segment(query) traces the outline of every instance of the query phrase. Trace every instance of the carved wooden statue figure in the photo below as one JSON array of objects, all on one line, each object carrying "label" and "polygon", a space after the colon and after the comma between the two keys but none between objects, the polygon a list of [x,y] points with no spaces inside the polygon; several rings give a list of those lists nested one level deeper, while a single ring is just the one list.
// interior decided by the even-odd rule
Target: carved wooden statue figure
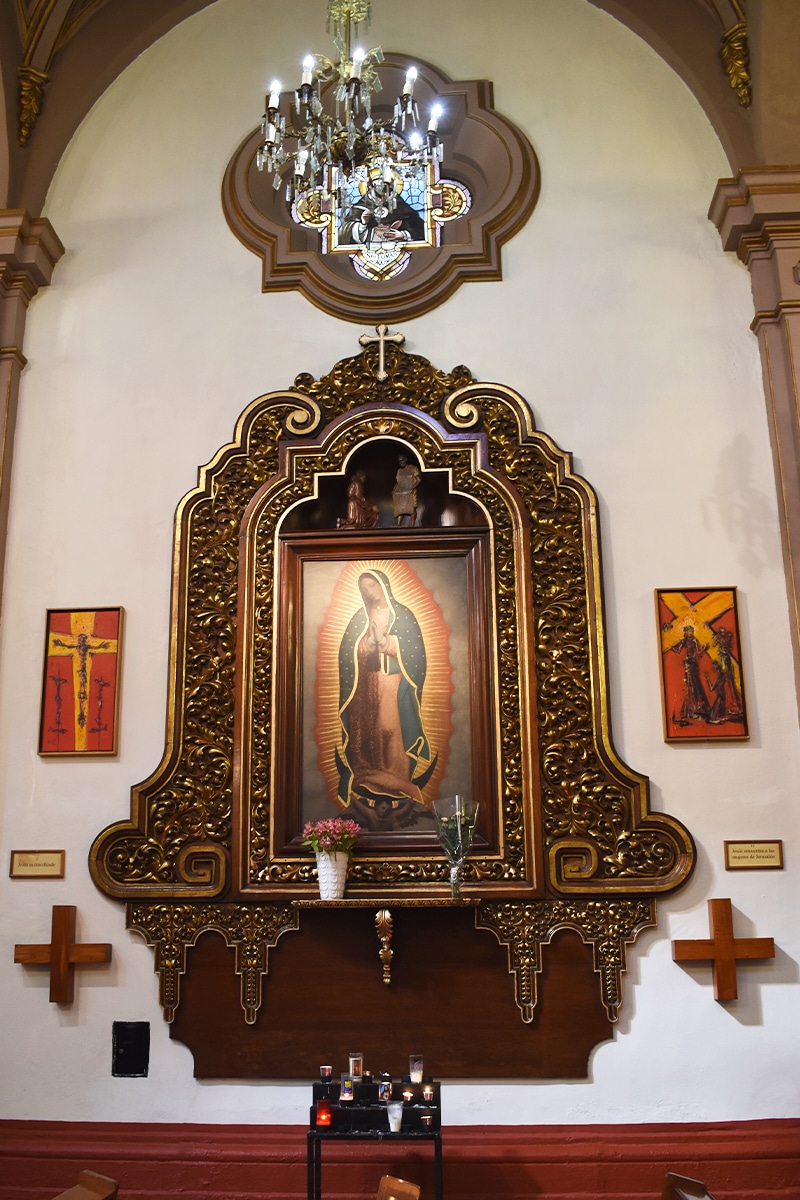
[{"label": "carved wooden statue figure", "polygon": [[347,517],[337,521],[337,528],[343,529],[366,528],[371,528],[377,524],[379,512],[378,508],[367,501],[364,494],[365,471],[359,469],[350,479],[347,491]]},{"label": "carved wooden statue figure", "polygon": [[402,525],[406,516],[410,518],[409,524],[413,526],[416,522],[417,506],[417,490],[420,480],[420,473],[416,464],[411,464],[406,455],[400,455],[398,459],[398,467],[395,485],[393,489],[393,500],[395,521],[396,525]]}]

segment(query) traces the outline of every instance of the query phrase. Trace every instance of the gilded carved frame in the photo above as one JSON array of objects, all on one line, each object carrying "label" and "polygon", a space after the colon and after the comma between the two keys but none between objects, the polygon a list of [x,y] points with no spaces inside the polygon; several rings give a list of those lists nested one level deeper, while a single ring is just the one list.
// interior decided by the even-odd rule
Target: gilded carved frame
[{"label": "gilded carved frame", "polygon": [[[448,471],[453,492],[471,498],[485,515],[491,544],[493,679],[499,733],[498,835],[492,852],[473,856],[468,881],[479,927],[491,929],[508,951],[522,1019],[531,1020],[542,947],[558,929],[573,928],[592,945],[604,1003],[612,1020],[618,1011],[626,945],[655,920],[655,897],[680,887],[695,865],[691,836],[674,818],[649,811],[647,779],[621,762],[611,742],[596,500],[590,486],[572,471],[571,458],[536,428],[529,407],[517,393],[501,385],[475,383],[464,366],[447,373],[393,345],[380,345],[339,363],[321,380],[300,374],[293,389],[260,397],[240,417],[234,440],[201,470],[198,485],[177,508],[167,746],[162,763],[149,779],[132,789],[131,817],[99,834],[90,853],[91,874],[104,893],[131,902],[127,919],[156,949],[166,1012],[174,1012],[187,948],[206,927],[222,932],[242,963],[243,1007],[253,1021],[270,944],[298,923],[297,901],[314,896],[312,859],[283,853],[272,838],[273,673],[282,648],[274,641],[278,578],[273,563],[285,514],[315,495],[320,477],[346,473],[349,455],[371,439],[387,439],[412,450],[426,470]],[[355,859],[348,893],[366,902],[447,903],[444,859],[417,852]],[[243,736],[252,706],[252,732]]]}]

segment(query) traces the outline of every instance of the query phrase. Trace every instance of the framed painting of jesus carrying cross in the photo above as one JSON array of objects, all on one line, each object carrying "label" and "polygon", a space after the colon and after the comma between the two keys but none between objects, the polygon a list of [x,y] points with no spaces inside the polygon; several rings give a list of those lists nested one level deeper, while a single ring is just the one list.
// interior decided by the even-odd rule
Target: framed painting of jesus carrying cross
[{"label": "framed painting of jesus carrying cross", "polygon": [[123,608],[52,609],[47,611],[38,753],[42,755],[113,755],[117,749],[119,671]]},{"label": "framed painting of jesus carrying cross", "polygon": [[657,589],[655,593],[659,640],[665,742],[745,740],[749,737],[743,672],[736,587],[689,589]]}]

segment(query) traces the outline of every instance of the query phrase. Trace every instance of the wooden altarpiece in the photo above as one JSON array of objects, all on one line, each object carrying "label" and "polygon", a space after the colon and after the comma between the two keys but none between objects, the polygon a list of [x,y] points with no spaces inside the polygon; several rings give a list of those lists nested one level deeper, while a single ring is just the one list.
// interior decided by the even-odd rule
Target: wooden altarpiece
[{"label": "wooden altarpiece", "polygon": [[[162,1004],[173,1035],[191,1047],[198,1077],[308,1079],[323,1061],[342,1065],[356,1045],[372,1068],[402,1073],[409,1050],[421,1051],[438,1077],[475,1078],[585,1078],[591,1048],[611,1034],[619,1012],[627,946],[656,921],[656,898],[681,886],[694,866],[693,840],[678,821],[649,811],[647,779],[621,762],[611,742],[596,501],[590,486],[572,471],[570,456],[536,429],[528,404],[507,386],[477,383],[463,366],[447,374],[381,334],[318,381],[302,373],[291,390],[261,396],[241,416],[234,438],[200,473],[198,486],[181,501],[176,518],[167,746],[160,767],[132,792],[131,817],[100,833],[89,856],[94,880],[107,895],[127,901],[127,923],[154,947]],[[338,661],[361,578],[375,572],[417,616],[428,656],[422,706],[432,764],[421,783],[424,798],[471,790],[481,806],[461,899],[450,899],[447,864],[424,805],[350,801],[365,830],[353,857],[344,901],[319,902],[314,857],[301,845],[303,821],[337,813],[348,800]],[[392,489],[401,458],[419,469],[416,524],[393,515]],[[356,477],[373,514],[368,524],[347,521],[348,487]]]}]

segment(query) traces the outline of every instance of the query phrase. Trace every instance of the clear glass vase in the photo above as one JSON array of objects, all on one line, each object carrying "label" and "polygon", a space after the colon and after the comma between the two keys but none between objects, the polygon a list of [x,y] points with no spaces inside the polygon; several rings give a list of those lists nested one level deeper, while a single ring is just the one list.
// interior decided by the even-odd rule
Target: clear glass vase
[{"label": "clear glass vase", "polygon": [[471,847],[479,805],[476,801],[463,795],[457,795],[436,800],[432,806],[440,842],[447,857],[450,868],[451,897],[459,898],[461,890],[461,876],[465,859]]}]

